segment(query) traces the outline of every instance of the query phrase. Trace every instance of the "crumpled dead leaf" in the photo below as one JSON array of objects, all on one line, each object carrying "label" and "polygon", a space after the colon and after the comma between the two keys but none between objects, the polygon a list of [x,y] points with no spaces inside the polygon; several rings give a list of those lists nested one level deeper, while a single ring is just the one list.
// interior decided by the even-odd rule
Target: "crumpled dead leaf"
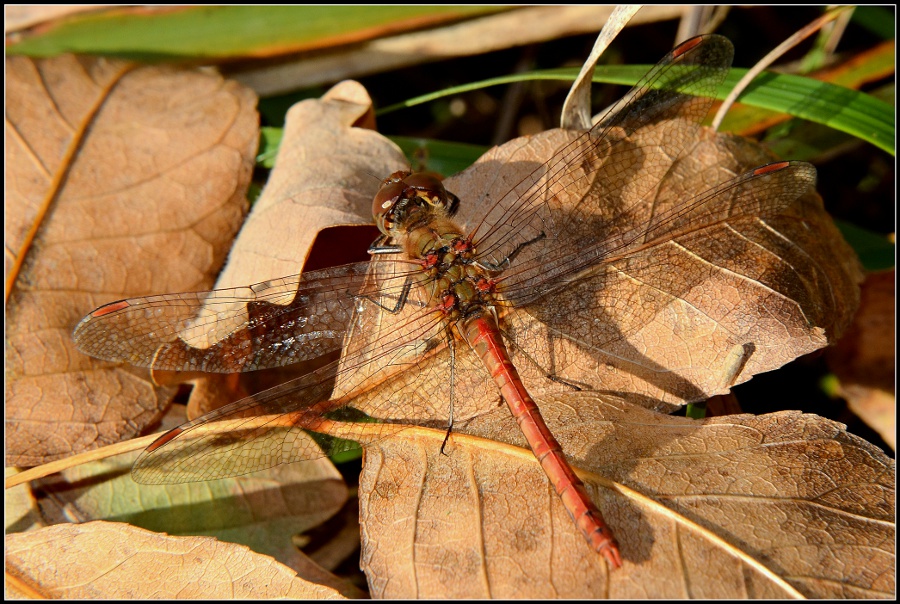
[{"label": "crumpled dead leaf", "polygon": [[[295,571],[243,546],[220,542],[208,537],[173,537],[144,530],[125,524],[96,521],[77,525],[63,524],[24,533],[7,535],[5,540],[7,584],[25,597],[76,599],[105,598],[173,599],[292,598],[311,599],[359,597],[359,592],[311,563],[298,577]],[[48,558],[47,551],[55,552]]]},{"label": "crumpled dead leaf", "polygon": [[502,409],[461,426],[441,455],[442,430],[410,428],[367,449],[360,490],[364,564],[374,598],[680,598],[891,597],[894,592],[894,463],[876,447],[844,431],[842,424],[797,412],[720,417],[701,421],[658,414],[617,396],[575,393],[541,400],[542,413],[619,540],[625,567],[615,572],[584,542],[524,441],[513,419]]},{"label": "crumpled dead leaf", "polygon": [[70,331],[84,314],[100,304],[119,298],[159,291],[202,289],[208,287],[242,218],[257,140],[258,121],[252,92],[217,76],[193,70],[141,66],[119,61],[63,56],[50,59],[7,58],[7,172],[6,193],[7,291],[6,388],[7,464],[30,466],[133,436],[157,418],[171,391],[154,389],[145,371],[111,367],[76,352]]},{"label": "crumpled dead leaf", "polygon": [[[329,227],[352,225],[370,225],[372,221],[371,203],[382,179],[394,171],[408,167],[405,159],[398,147],[374,130],[374,116],[368,92],[357,82],[345,81],[332,88],[321,98],[300,102],[288,111],[282,141],[277,159],[266,185],[236,239],[227,264],[216,283],[217,288],[236,287],[295,274],[301,271],[318,234]],[[210,377],[193,391],[189,408],[189,417],[194,418],[241,396],[233,391],[230,397],[223,396],[222,378]]]}]

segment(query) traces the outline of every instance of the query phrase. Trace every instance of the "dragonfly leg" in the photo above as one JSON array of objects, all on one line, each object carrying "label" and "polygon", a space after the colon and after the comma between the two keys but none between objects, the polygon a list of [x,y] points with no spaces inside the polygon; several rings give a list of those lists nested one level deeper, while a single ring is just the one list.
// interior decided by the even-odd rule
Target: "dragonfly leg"
[{"label": "dragonfly leg", "polygon": [[518,254],[527,246],[537,242],[545,238],[546,234],[542,232],[532,239],[521,243],[504,259],[497,263],[488,263],[480,260],[475,262],[476,266],[480,267],[491,272],[500,272],[507,269]]},{"label": "dragonfly leg", "polygon": [[452,431],[454,420],[454,404],[455,380],[456,354],[455,341],[452,332],[448,326],[447,333],[448,347],[450,354],[450,380],[449,415],[446,433],[440,449],[441,454],[445,454],[444,450]]},{"label": "dragonfly leg", "polygon": [[446,191],[447,196],[449,201],[447,208],[447,212],[450,217],[455,216],[459,208],[460,202],[459,198],[456,195],[449,191]]},{"label": "dragonfly leg", "polygon": [[386,245],[390,238],[390,236],[386,234],[382,234],[371,243],[368,249],[368,254],[372,255],[383,254],[396,254],[402,252],[402,247],[398,245]]},{"label": "dragonfly leg", "polygon": [[391,314],[397,314],[405,305],[412,286],[412,281],[407,277],[400,295],[397,302],[393,308],[384,305],[377,300],[367,295],[359,296],[362,298],[376,305],[383,310]]},{"label": "dragonfly leg", "polygon": [[[550,371],[544,375],[547,379],[556,383],[566,386],[574,391],[581,391],[585,389],[574,382],[571,382],[552,373]],[[588,387],[588,385],[584,384],[583,387]]]}]

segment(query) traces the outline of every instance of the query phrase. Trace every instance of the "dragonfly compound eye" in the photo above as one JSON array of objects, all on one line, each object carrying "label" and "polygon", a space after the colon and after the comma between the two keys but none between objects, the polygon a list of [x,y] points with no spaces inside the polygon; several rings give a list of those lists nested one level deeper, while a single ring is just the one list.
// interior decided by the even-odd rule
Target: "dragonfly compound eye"
[{"label": "dragonfly compound eye", "polygon": [[439,176],[433,173],[425,172],[420,172],[411,174],[402,180],[409,187],[415,190],[416,196],[435,206],[439,206],[449,208],[451,204],[450,196],[445,189]]},{"label": "dragonfly compound eye", "polygon": [[378,227],[382,233],[387,234],[392,226],[391,213],[394,206],[408,186],[401,181],[392,181],[388,178],[373,199],[373,216]]}]

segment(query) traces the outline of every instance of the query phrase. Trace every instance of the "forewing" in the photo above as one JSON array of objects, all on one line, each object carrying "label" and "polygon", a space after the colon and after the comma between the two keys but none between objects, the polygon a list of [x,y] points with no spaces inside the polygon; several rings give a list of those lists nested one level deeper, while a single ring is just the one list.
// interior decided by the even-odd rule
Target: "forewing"
[{"label": "forewing", "polygon": [[707,114],[717,87],[724,78],[731,63],[733,49],[728,39],[712,35],[695,38],[684,43],[667,55],[615,106],[589,131],[564,141],[549,160],[539,165],[522,162],[529,174],[516,183],[500,183],[493,191],[510,189],[493,201],[487,197],[475,201],[489,208],[482,217],[469,222],[480,261],[502,269],[515,269],[516,280],[527,286],[547,280],[540,267],[540,259],[550,250],[565,256],[578,256],[583,248],[605,240],[615,227],[644,211],[652,202],[655,190],[673,163],[687,152],[697,137],[700,122]]},{"label": "forewing", "polygon": [[73,336],[77,346],[82,352],[98,358],[161,370],[229,373],[285,366],[301,361],[315,358],[340,348],[355,307],[355,299],[364,282],[369,263],[361,262],[269,281],[250,286],[204,292],[159,295],[118,301],[103,306],[88,315],[76,326]]},{"label": "forewing", "polygon": [[[546,249],[539,261],[522,262],[504,274],[503,295],[509,303],[524,307],[532,302],[547,305],[540,297],[586,276],[605,272],[604,264],[615,263],[637,254],[650,254],[667,243],[685,236],[702,237],[716,229],[727,228],[729,221],[759,219],[775,216],[791,206],[798,198],[814,189],[816,178],[816,167],[804,162],[778,162],[756,168],[687,200],[667,192],[663,182],[659,197],[642,212],[617,225],[601,240],[584,242],[577,255],[573,255],[563,248]],[[661,261],[658,271],[666,271],[673,282],[684,281],[688,276]],[[543,276],[541,287],[535,288],[532,280],[522,277],[539,271]]]},{"label": "forewing", "polygon": [[[566,346],[578,348],[597,364],[583,364],[575,372],[559,371],[559,377],[577,382],[584,381],[593,388],[630,390],[673,402],[700,400],[746,379],[759,357],[775,367],[793,358],[793,351],[783,343],[788,335],[802,341],[803,333],[789,333],[768,350],[770,335],[795,325],[816,324],[820,318],[804,316],[799,302],[818,289],[823,276],[792,241],[773,227],[801,197],[812,192],[815,180],[815,168],[802,162],[782,162],[758,168],[651,219],[647,228],[628,237],[618,254],[608,255],[545,296],[524,307],[542,327],[528,326],[524,318],[514,330],[515,344],[546,363],[548,349],[559,357],[566,355]],[[547,343],[554,335],[563,336],[567,345]],[[639,388],[628,380],[640,380],[646,385]],[[661,345],[660,334],[670,334]]]}]

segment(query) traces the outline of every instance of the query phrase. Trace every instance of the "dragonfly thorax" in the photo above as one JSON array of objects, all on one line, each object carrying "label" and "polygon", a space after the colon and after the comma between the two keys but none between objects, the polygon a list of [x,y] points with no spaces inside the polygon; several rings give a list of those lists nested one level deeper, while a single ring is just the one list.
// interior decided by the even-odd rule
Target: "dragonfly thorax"
[{"label": "dragonfly thorax", "polygon": [[446,218],[434,218],[433,220],[418,227],[405,235],[404,248],[409,257],[420,262],[423,269],[418,273],[417,281],[427,294],[430,303],[436,306],[452,321],[483,315],[486,310],[492,311],[496,301],[496,281],[487,269],[476,262],[476,251],[470,239],[462,236],[452,221]]}]

